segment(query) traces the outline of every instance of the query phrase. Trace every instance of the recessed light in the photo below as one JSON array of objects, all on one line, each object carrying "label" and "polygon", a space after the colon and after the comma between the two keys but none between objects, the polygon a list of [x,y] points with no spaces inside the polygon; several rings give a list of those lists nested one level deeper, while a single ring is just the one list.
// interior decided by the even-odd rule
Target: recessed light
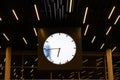
[{"label": "recessed light", "polygon": [[88,60],[89,59],[84,59],[86,60],[82,61],[82,63],[86,63]]},{"label": "recessed light", "polygon": [[22,38],[26,45],[27,44],[28,44],[25,38],[24,37]]},{"label": "recessed light", "polygon": [[38,58],[36,58],[35,61],[38,61]]},{"label": "recessed light", "polygon": [[16,72],[16,68],[12,71]]},{"label": "recessed light", "polygon": [[38,22],[40,19],[38,12],[37,6],[38,5],[34,4],[35,11],[37,16]]},{"label": "recessed light", "polygon": [[85,70],[80,73],[85,73],[86,71]]},{"label": "recessed light", "polygon": [[91,43],[95,43],[94,42],[96,38],[96,36],[94,36],[91,42]]},{"label": "recessed light", "polygon": [[85,36],[86,36],[88,29],[89,25],[88,24],[85,30],[84,35]]},{"label": "recessed light", "polygon": [[106,33],[107,36],[112,28],[112,26],[110,26]]},{"label": "recessed light", "polygon": [[33,28],[35,34],[37,37],[37,32],[35,28]]},{"label": "recessed light", "polygon": [[106,43],[103,43],[100,48],[100,49],[104,49],[103,48],[105,44]]},{"label": "recessed light", "polygon": [[86,7],[85,14],[84,14],[83,25],[85,22],[88,11],[88,7]]},{"label": "recessed light", "polygon": [[4,58],[4,62],[6,62],[6,58]]},{"label": "recessed light", "polygon": [[3,33],[3,36],[7,39],[5,40],[9,41],[9,39],[5,33]]},{"label": "recessed light", "polygon": [[114,23],[114,25],[116,25],[120,17],[120,14],[116,19]]},{"label": "recessed light", "polygon": [[109,20],[111,16],[112,15],[114,10],[115,10],[115,6],[114,5],[108,17]]},{"label": "recessed light", "polygon": [[27,61],[26,60],[24,64],[27,64],[29,62]]},{"label": "recessed light", "polygon": [[115,46],[112,50],[112,52],[118,47]]},{"label": "recessed light", "polygon": [[35,70],[31,69],[30,73],[31,73]]},{"label": "recessed light", "polygon": [[17,21],[18,20],[19,20],[17,15],[14,9],[12,9],[12,11]]},{"label": "recessed light", "polygon": [[69,13],[71,13],[72,9],[72,5],[73,1],[71,0],[70,0],[69,9]]},{"label": "recessed light", "polygon": [[2,18],[0,16],[0,21],[2,21]]}]

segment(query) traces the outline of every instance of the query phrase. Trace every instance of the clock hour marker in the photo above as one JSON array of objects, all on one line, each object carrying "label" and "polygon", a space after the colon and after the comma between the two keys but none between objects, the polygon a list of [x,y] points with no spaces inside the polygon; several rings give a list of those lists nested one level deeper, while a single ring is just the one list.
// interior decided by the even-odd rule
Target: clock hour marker
[{"label": "clock hour marker", "polygon": [[48,43],[48,41],[44,41],[47,43]]},{"label": "clock hour marker", "polygon": [[67,62],[66,60],[64,64],[68,63],[70,61],[67,60]]},{"label": "clock hour marker", "polygon": [[71,41],[74,42],[74,40]]},{"label": "clock hour marker", "polygon": [[67,61],[68,63],[68,60]]},{"label": "clock hour marker", "polygon": [[51,37],[53,37],[52,34]]},{"label": "clock hour marker", "polygon": [[72,56],[74,56],[73,54]]},{"label": "clock hour marker", "polygon": [[67,33],[66,36],[67,37],[68,37]]},{"label": "clock hour marker", "polygon": [[76,49],[76,47],[73,48]]},{"label": "clock hour marker", "polygon": [[60,33],[59,34],[60,36]]}]

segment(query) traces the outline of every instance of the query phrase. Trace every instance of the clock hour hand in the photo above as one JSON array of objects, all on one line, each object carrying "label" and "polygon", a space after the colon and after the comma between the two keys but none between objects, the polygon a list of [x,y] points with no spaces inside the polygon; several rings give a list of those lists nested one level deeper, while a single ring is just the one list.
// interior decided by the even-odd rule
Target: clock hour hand
[{"label": "clock hour hand", "polygon": [[59,57],[60,49],[61,48],[58,48],[58,52],[57,57]]}]

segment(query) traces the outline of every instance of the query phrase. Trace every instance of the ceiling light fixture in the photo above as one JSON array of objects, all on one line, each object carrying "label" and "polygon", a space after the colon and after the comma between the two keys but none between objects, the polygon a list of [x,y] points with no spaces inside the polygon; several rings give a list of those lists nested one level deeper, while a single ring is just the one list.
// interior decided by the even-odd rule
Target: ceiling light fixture
[{"label": "ceiling light fixture", "polygon": [[103,59],[101,56],[100,58],[96,59],[96,61],[99,61]]},{"label": "ceiling light fixture", "polygon": [[39,43],[37,43],[37,46],[39,46]]},{"label": "ceiling light fixture", "polygon": [[6,62],[6,58],[4,58],[4,62]]},{"label": "ceiling light fixture", "polygon": [[112,50],[112,52],[118,47],[115,46]]},{"label": "ceiling light fixture", "polygon": [[21,69],[21,72],[25,71],[23,70],[25,69]]},{"label": "ceiling light fixture", "polygon": [[0,76],[4,73],[0,72]]},{"label": "ceiling light fixture", "polygon": [[12,9],[12,11],[17,21],[18,20],[19,20],[17,15],[14,9]]},{"label": "ceiling light fixture", "polygon": [[115,10],[115,6],[114,5],[108,17],[109,20],[111,16],[112,15],[114,10]]},{"label": "ceiling light fixture", "polygon": [[72,2],[74,1],[70,0],[69,9],[69,13],[71,13],[72,9]]},{"label": "ceiling light fixture", "polygon": [[29,62],[27,61],[26,60],[24,64],[27,64]]},{"label": "ceiling light fixture", "polygon": [[16,67],[13,71],[15,72],[16,71]]},{"label": "ceiling light fixture", "polygon": [[37,36],[37,32],[35,28],[33,28],[35,35],[36,36]]},{"label": "ceiling light fixture", "polygon": [[2,64],[0,64],[0,69],[2,66]]},{"label": "ceiling light fixture", "polygon": [[36,58],[35,61],[38,61],[38,58]]},{"label": "ceiling light fixture", "polygon": [[98,64],[96,65],[100,65],[103,61],[100,61],[96,63]]},{"label": "ceiling light fixture", "polygon": [[9,39],[5,33],[3,33],[3,36],[7,39],[5,40],[9,41]]},{"label": "ceiling light fixture", "polygon": [[85,70],[80,73],[85,73],[86,71]]},{"label": "ceiling light fixture", "polygon": [[95,41],[96,37],[97,36],[94,36],[91,42],[92,43]]},{"label": "ceiling light fixture", "polygon": [[88,29],[89,25],[88,24],[85,30],[84,35],[85,36],[86,36]]},{"label": "ceiling light fixture", "polygon": [[34,66],[35,65],[30,66],[33,68]]},{"label": "ceiling light fixture", "polygon": [[31,73],[35,70],[31,69],[30,73]]},{"label": "ceiling light fixture", "polygon": [[106,33],[107,36],[112,28],[112,26],[110,26]]},{"label": "ceiling light fixture", "polygon": [[103,43],[100,48],[101,49],[104,47],[105,43]]},{"label": "ceiling light fixture", "polygon": [[16,75],[16,79],[18,76],[19,75]]},{"label": "ceiling light fixture", "polygon": [[90,74],[95,73],[92,71],[87,74]]},{"label": "ceiling light fixture", "polygon": [[114,25],[116,25],[120,17],[120,14],[116,19],[114,23]]},{"label": "ceiling light fixture", "polygon": [[35,75],[31,74],[31,78],[32,77]]},{"label": "ceiling light fixture", "polygon": [[26,45],[27,44],[28,44],[25,38],[24,37],[22,38]]},{"label": "ceiling light fixture", "polygon": [[38,22],[40,20],[37,8],[36,4],[34,4],[35,11],[37,16]]},{"label": "ceiling light fixture", "polygon": [[85,14],[84,14],[83,25],[85,22],[88,11],[88,7],[86,7]]},{"label": "ceiling light fixture", "polygon": [[2,21],[2,18],[0,16],[0,21]]},{"label": "ceiling light fixture", "polygon": [[14,74],[15,77],[16,73],[16,71]]},{"label": "ceiling light fixture", "polygon": [[88,59],[85,59],[85,60],[81,62],[84,63],[88,62]]}]

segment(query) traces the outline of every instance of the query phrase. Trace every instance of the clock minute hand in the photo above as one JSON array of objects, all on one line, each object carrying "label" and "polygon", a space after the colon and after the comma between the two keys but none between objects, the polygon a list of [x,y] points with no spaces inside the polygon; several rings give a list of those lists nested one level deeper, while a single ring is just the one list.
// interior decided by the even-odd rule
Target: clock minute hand
[{"label": "clock minute hand", "polygon": [[58,49],[58,52],[57,57],[59,57],[60,49],[62,48],[52,48],[48,49],[44,48],[46,50],[53,50]]},{"label": "clock minute hand", "polygon": [[59,57],[60,49],[62,48],[58,48],[58,52],[57,57]]},{"label": "clock minute hand", "polygon": [[47,50],[51,50],[60,49],[58,48],[47,48],[49,49],[45,48],[43,48]]}]

